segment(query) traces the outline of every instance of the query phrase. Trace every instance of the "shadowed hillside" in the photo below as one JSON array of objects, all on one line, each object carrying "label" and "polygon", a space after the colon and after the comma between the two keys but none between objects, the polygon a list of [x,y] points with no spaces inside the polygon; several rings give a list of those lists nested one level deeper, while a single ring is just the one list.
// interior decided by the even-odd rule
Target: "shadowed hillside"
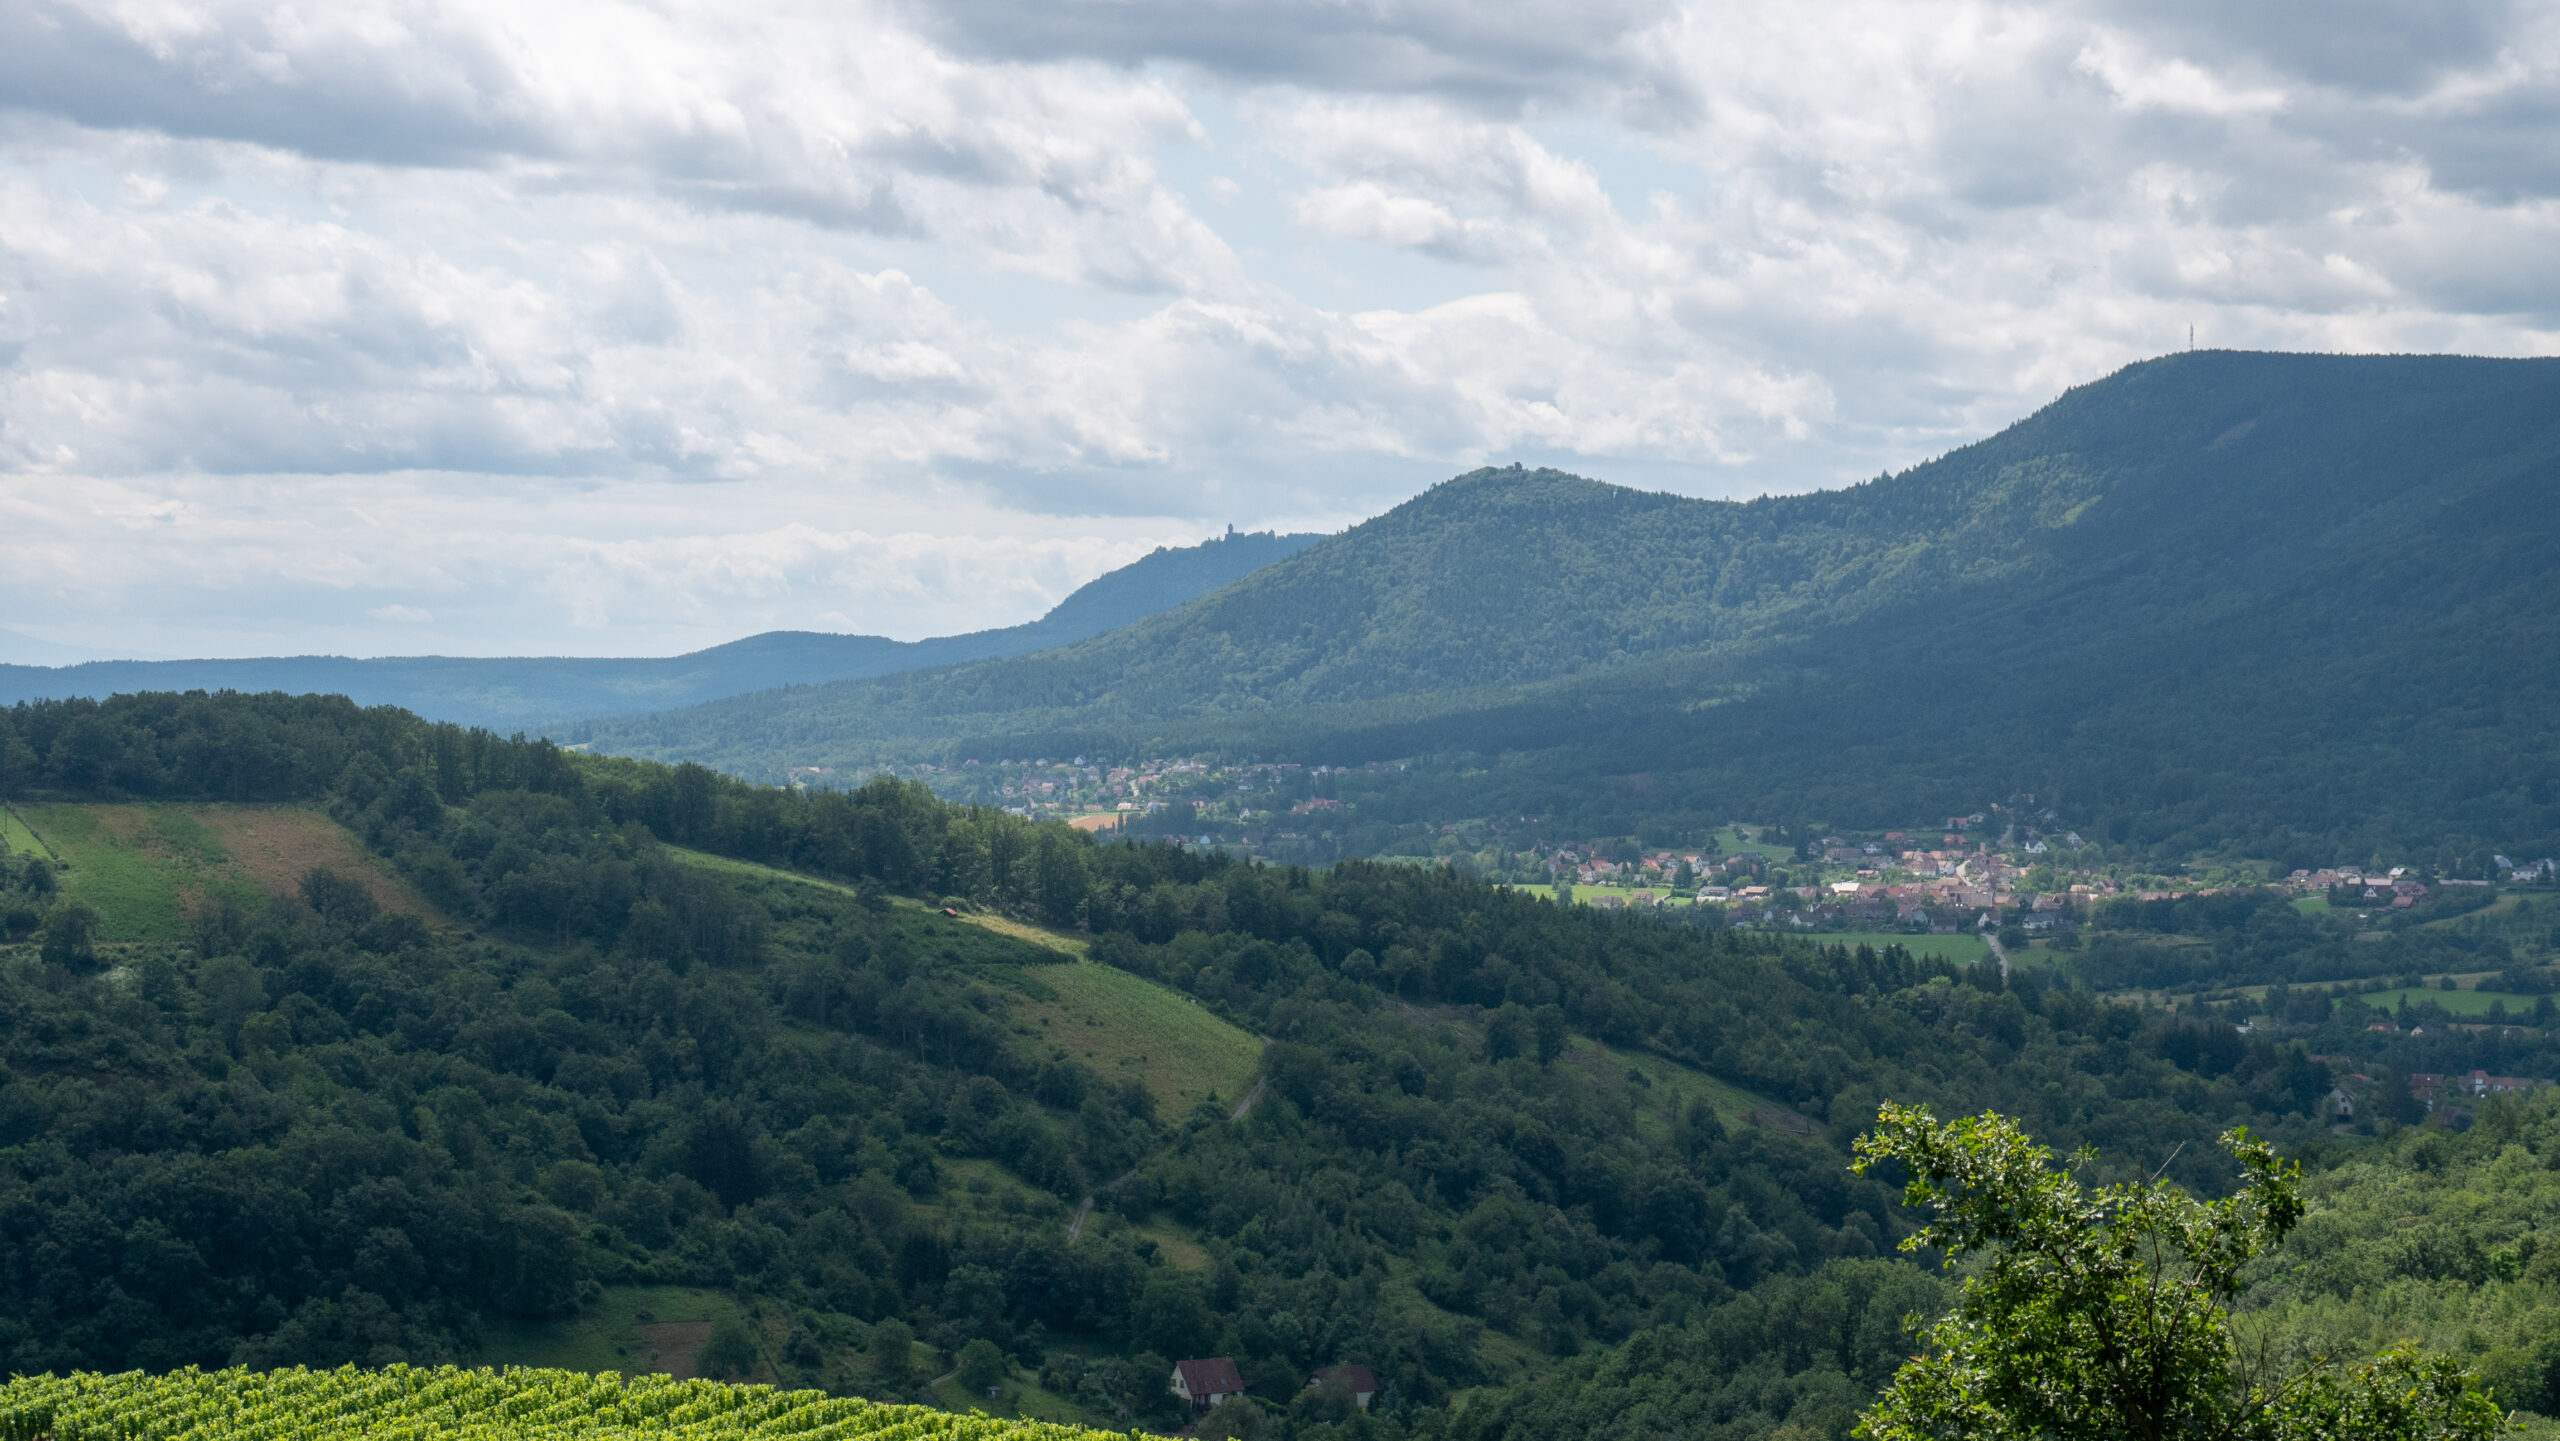
[{"label": "shadowed hillside", "polygon": [[[2544,601],[2560,552],[2560,362],[2207,353],[2149,361],[2077,390],[2002,434],[1910,471],[1841,491],[1732,504],[1637,492],[1548,471],[1476,471],[1193,604],[1053,653],[724,702],[599,728],[599,745],[761,773],[789,764],[1086,750],[1108,755],[1198,748],[1308,762],[1424,758],[1405,785],[1415,813],[1567,812],[1599,822],[1686,810],[1898,820],[2027,790],[2118,827],[2117,840],[2284,847],[2465,831],[2488,842],[2536,846],[2560,837],[2549,736],[2560,713],[2560,624]],[[1471,771],[1463,797],[1431,794],[1456,768]]]}]

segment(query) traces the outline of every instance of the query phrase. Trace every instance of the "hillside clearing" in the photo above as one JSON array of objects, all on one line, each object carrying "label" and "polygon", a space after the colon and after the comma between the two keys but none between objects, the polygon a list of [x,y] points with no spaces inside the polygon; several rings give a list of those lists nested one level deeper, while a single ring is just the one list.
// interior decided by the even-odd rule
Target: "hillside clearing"
[{"label": "hillside clearing", "polygon": [[1055,997],[1017,1002],[1013,1014],[1017,1030],[1035,1043],[1084,1063],[1107,1081],[1137,1078],[1154,1098],[1159,1116],[1175,1121],[1210,1099],[1231,1103],[1245,1094],[1260,1063],[1261,1041],[1185,997],[1138,976],[1095,962],[1039,967],[1035,976]]},{"label": "hillside clearing", "polygon": [[392,874],[353,834],[317,810],[288,806],[150,803],[114,805],[28,804],[10,833],[13,847],[28,829],[67,866],[59,877],[64,897],[95,910],[101,916],[100,939],[111,943],[183,939],[193,907],[224,894],[254,909],[272,895],[289,892],[316,866],[360,880],[384,908],[436,922],[442,919],[412,887]]},{"label": "hillside clearing", "polygon": [[[917,902],[899,899],[898,910],[934,927],[964,927],[1075,959],[1063,963],[1029,956],[971,956],[987,978],[1017,993],[1009,1011],[1012,1029],[1034,1056],[1079,1060],[1108,1082],[1136,1078],[1154,1098],[1159,1116],[1175,1120],[1211,1098],[1231,1103],[1247,1090],[1259,1065],[1260,1041],[1195,1002],[1143,977],[1083,959],[1089,947],[1084,939],[999,915],[971,911],[949,918]],[[854,888],[801,873],[669,847],[688,862],[745,879],[805,885],[852,894]]]}]

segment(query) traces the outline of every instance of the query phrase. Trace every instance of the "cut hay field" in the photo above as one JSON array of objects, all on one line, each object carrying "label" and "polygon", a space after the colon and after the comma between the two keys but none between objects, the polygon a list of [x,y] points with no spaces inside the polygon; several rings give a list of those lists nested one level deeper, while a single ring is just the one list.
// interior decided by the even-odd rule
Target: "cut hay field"
[{"label": "cut hay field", "polygon": [[324,867],[361,880],[385,908],[438,922],[439,916],[414,889],[388,872],[354,835],[317,810],[282,806],[144,804],[117,805],[39,804],[20,806],[6,835],[14,850],[48,852],[66,864],[59,877],[64,900],[88,906],[101,917],[100,939],[111,943],[169,940],[185,936],[191,907],[225,894],[254,907],[271,895],[289,891],[314,867]]}]

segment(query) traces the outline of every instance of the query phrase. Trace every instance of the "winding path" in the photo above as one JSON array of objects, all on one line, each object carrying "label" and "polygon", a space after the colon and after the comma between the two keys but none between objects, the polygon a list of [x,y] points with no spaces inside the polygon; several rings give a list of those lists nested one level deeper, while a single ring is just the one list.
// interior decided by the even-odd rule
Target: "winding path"
[{"label": "winding path", "polygon": [[1258,1077],[1247,1094],[1238,1104],[1231,1115],[1231,1121],[1239,1121],[1245,1118],[1253,1105],[1264,1092],[1267,1081]]}]

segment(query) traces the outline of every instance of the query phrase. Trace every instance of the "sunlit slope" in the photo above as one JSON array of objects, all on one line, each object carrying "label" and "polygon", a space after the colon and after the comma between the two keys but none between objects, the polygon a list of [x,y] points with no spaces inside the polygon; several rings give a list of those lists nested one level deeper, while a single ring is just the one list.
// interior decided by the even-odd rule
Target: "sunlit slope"
[{"label": "sunlit slope", "polygon": [[[1204,1103],[1231,1106],[1248,1091],[1259,1064],[1261,1041],[1196,1002],[1142,977],[1087,959],[1084,939],[1010,918],[974,911],[947,917],[934,908],[903,900],[891,902],[928,952],[959,963],[1015,993],[1007,1017],[1020,1051],[1029,1062],[1076,1059],[1108,1083],[1133,1081],[1146,1088],[1161,1118],[1176,1120]],[[676,849],[688,861],[733,877],[755,895],[770,886],[806,886],[848,893],[851,888],[791,871]]]}]

